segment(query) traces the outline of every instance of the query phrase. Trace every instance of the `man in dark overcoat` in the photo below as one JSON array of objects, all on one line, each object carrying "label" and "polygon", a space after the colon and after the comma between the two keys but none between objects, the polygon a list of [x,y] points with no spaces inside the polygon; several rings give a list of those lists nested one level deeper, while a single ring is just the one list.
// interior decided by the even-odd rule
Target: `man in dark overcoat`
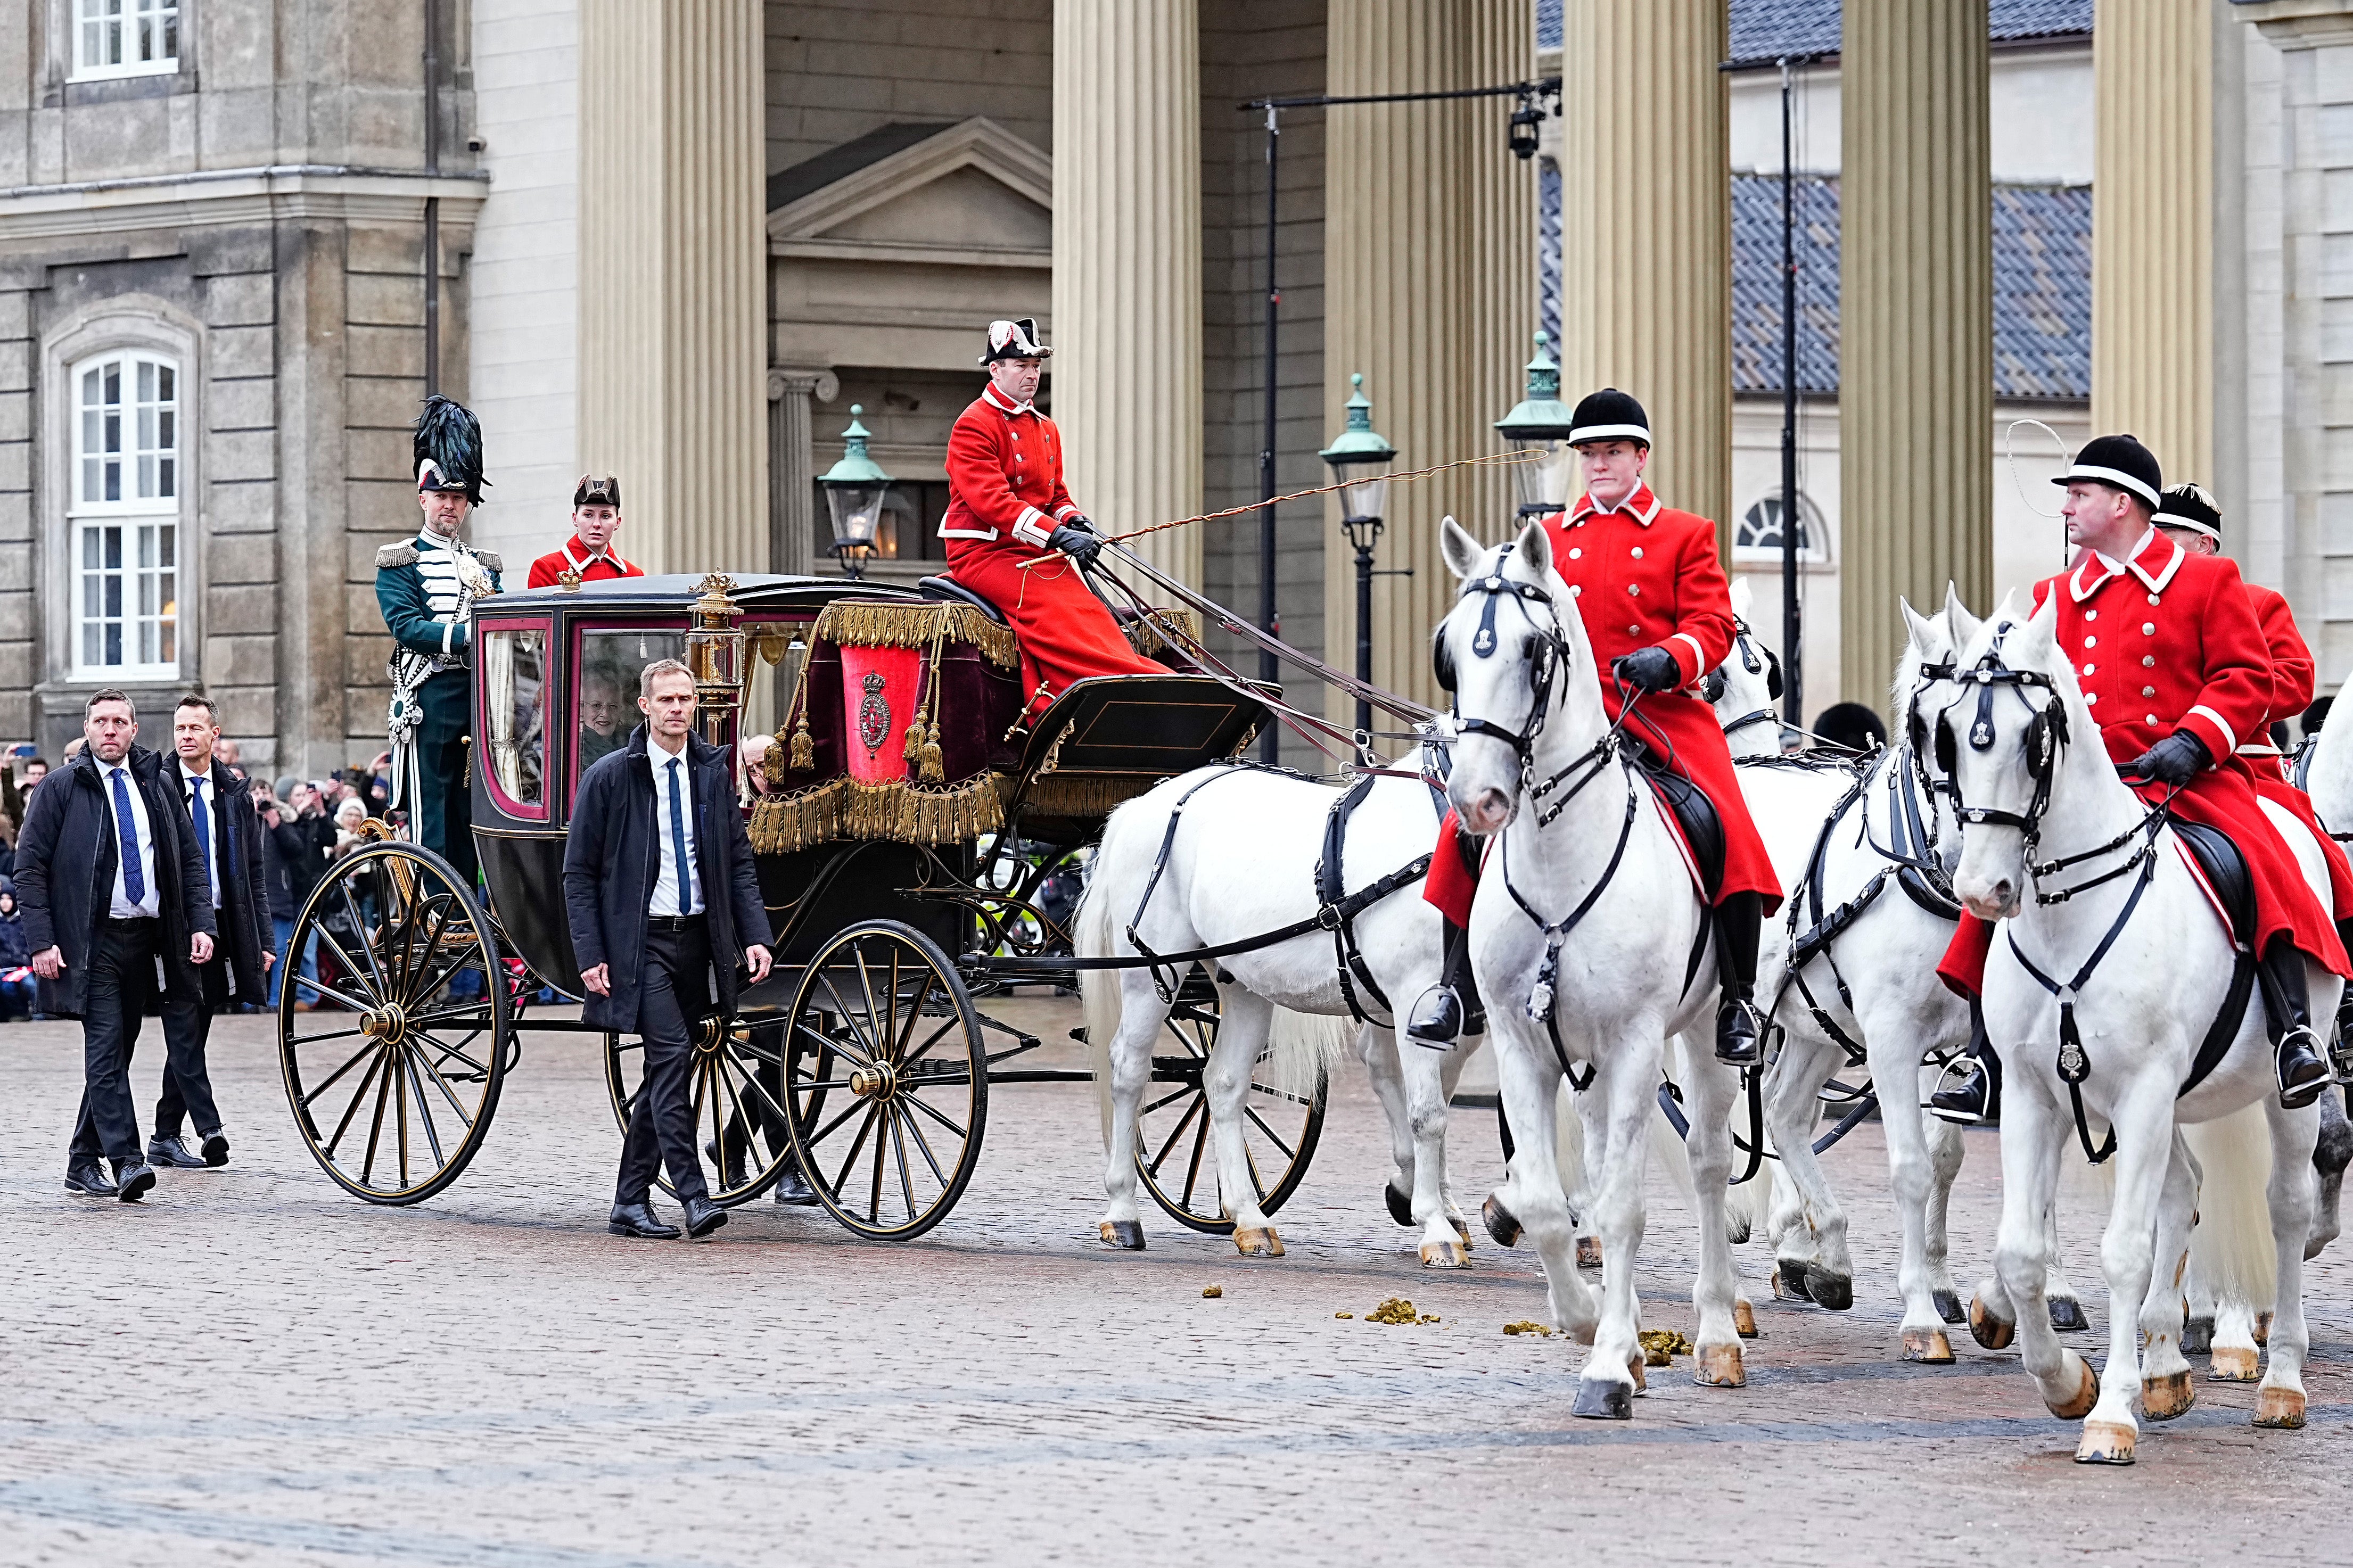
[{"label": "man in dark overcoat", "polygon": [[669,1239],[681,1235],[651,1209],[649,1190],[659,1163],[667,1165],[689,1237],[700,1239],[725,1224],[726,1212],[712,1200],[695,1151],[688,1084],[694,1031],[706,1018],[733,1016],[738,994],[738,955],[754,986],[769,973],[771,930],[760,893],[727,748],[712,745],[691,731],[697,694],[692,673],[678,659],[659,659],[640,673],[638,706],[646,717],[625,748],[600,759],[581,778],[566,846],[564,877],[569,926],[586,994],[585,1023],[644,1039],[643,1074],[626,1133],[609,1230],[618,1236]]}]

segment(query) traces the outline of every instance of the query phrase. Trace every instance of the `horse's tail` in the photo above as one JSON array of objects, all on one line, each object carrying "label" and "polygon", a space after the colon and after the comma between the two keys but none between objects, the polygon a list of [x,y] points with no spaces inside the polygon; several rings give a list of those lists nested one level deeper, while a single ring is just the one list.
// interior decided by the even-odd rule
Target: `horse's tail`
[{"label": "horse's tail", "polygon": [[[1107,824],[1102,842],[1092,858],[1082,894],[1072,918],[1073,952],[1080,958],[1103,958],[1116,955],[1116,904],[1123,893],[1130,841],[1143,836],[1135,808],[1143,804],[1141,799],[1115,809]],[[1115,969],[1089,969],[1079,971],[1089,1064],[1092,1073],[1103,1142],[1108,1150],[1112,1115],[1111,1047],[1120,1029],[1124,1011],[1122,972]]]},{"label": "horse's tail", "polygon": [[1267,1065],[1256,1080],[1282,1093],[1304,1100],[1313,1097],[1326,1073],[1344,1061],[1361,1027],[1346,1015],[1308,1015],[1278,1006],[1273,1009],[1267,1048]]},{"label": "horse's tail", "polygon": [[1577,1095],[1564,1079],[1556,1089],[1554,1115],[1556,1156],[1561,1187],[1581,1232],[1590,1229],[1591,1216],[1583,1210],[1588,1205],[1586,1186],[1586,1152],[1582,1121],[1577,1110]]},{"label": "horse's tail", "polygon": [[2209,1288],[2216,1302],[2241,1301],[2258,1312],[2274,1308],[2277,1284],[2277,1259],[2267,1193],[2272,1163],[2272,1142],[2263,1107],[2252,1104],[2224,1118],[2183,1127],[2183,1133],[2203,1173],[2197,1199],[2199,1222],[2190,1237],[2190,1267]]}]

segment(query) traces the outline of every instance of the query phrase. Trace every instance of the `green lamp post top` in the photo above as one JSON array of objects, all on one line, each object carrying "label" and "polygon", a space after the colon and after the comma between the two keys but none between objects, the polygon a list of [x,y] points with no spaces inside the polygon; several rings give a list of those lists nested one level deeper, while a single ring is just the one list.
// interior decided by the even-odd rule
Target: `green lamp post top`
[{"label": "green lamp post top", "polygon": [[1359,373],[1351,376],[1354,394],[1346,405],[1346,424],[1342,435],[1318,455],[1324,462],[1334,467],[1388,462],[1395,458],[1396,449],[1369,426],[1370,401],[1362,394],[1363,374]]},{"label": "green lamp post top", "polygon": [[1526,396],[1493,426],[1509,439],[1535,442],[1567,438],[1573,427],[1573,410],[1559,400],[1560,369],[1547,352],[1548,337],[1540,331],[1535,334],[1535,354],[1526,366]]},{"label": "green lamp post top", "polygon": [[860,486],[885,485],[892,482],[892,477],[870,458],[868,447],[871,433],[860,422],[862,405],[853,404],[850,408],[851,421],[843,433],[845,450],[840,459],[820,478],[819,482],[829,485]]}]

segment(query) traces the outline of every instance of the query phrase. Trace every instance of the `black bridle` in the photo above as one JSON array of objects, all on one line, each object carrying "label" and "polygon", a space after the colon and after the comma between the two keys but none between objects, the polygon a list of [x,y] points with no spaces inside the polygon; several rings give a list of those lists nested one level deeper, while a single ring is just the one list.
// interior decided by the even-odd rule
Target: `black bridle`
[{"label": "black bridle", "polygon": [[[1766,674],[1768,696],[1777,702],[1783,696],[1784,686],[1781,667],[1774,651],[1756,641],[1753,631],[1743,618],[1736,616],[1734,649],[1740,657],[1744,669],[1750,675]],[[1779,717],[1771,707],[1757,709],[1722,724],[1727,736],[1757,723],[1780,723]],[[1705,675],[1701,683],[1701,696],[1712,706],[1721,699],[1727,684],[1720,667]]]}]

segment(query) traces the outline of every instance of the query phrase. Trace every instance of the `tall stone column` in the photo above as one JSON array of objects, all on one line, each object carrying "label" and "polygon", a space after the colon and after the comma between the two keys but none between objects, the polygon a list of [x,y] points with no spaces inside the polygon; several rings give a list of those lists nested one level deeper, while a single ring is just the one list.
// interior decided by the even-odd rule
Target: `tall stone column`
[{"label": "tall stone column", "polygon": [[1844,9],[1842,43],[1841,441],[1841,697],[1880,707],[1905,637],[1898,595],[1925,609],[1942,604],[1948,579],[1973,607],[1984,612],[1991,585],[1992,439],[1991,275],[1987,0],[1874,0]]},{"label": "tall stone column", "polygon": [[1564,184],[1562,338],[1563,396],[1569,402],[1607,384],[1632,393],[1649,415],[1655,440],[1648,478],[1667,504],[1715,520],[1721,549],[1728,546],[1732,519],[1728,91],[1718,66],[1725,51],[1725,9],[1719,0],[1578,0],[1564,12],[1561,165]]},{"label": "tall stone column", "polygon": [[[1064,443],[1066,478],[1074,499],[1109,531],[1120,531],[1198,514],[1203,491],[1203,346],[1198,25],[1196,0],[1057,0],[1054,8],[1054,241],[1051,392]],[[1202,575],[1202,533],[1198,525],[1150,536],[1136,546],[1160,570],[1198,587]]]},{"label": "tall stone column", "polygon": [[580,462],[623,477],[632,553],[652,572],[758,571],[769,561],[765,321],[764,29],[760,0],[697,0],[691,5],[643,5],[640,0],[581,0]]},{"label": "tall stone column", "polygon": [[2214,20],[2204,4],[2129,4],[2103,6],[2094,36],[2094,107],[2092,424],[2095,433],[2133,432],[2156,453],[2168,479],[2212,480],[2214,454],[2213,111]]},{"label": "tall stone column", "polygon": [[814,438],[812,399],[829,402],[839,392],[838,379],[830,370],[772,367],[765,377],[769,404],[770,541],[766,570],[791,574],[810,574],[817,562]]},{"label": "tall stone column", "polygon": [[[1398,448],[1399,471],[1501,450],[1493,424],[1518,400],[1535,313],[1535,165],[1512,157],[1506,140],[1512,100],[1335,106],[1326,110],[1324,432],[1341,429],[1352,374],[1363,373],[1376,427]],[[1515,82],[1533,74],[1534,32],[1530,0],[1434,6],[1419,0],[1354,0],[1329,12],[1326,91],[1337,95],[1403,92]],[[1379,567],[1413,574],[1375,579],[1373,680],[1387,689],[1429,700],[1436,696],[1428,658],[1429,632],[1452,602],[1454,585],[1438,553],[1438,524],[1449,513],[1483,538],[1501,539],[1512,521],[1507,473],[1493,468],[1459,470],[1389,489]],[[1355,644],[1355,587],[1332,501],[1325,591],[1327,650],[1345,650]],[[1336,718],[1354,707],[1334,692],[1326,709]]]}]

